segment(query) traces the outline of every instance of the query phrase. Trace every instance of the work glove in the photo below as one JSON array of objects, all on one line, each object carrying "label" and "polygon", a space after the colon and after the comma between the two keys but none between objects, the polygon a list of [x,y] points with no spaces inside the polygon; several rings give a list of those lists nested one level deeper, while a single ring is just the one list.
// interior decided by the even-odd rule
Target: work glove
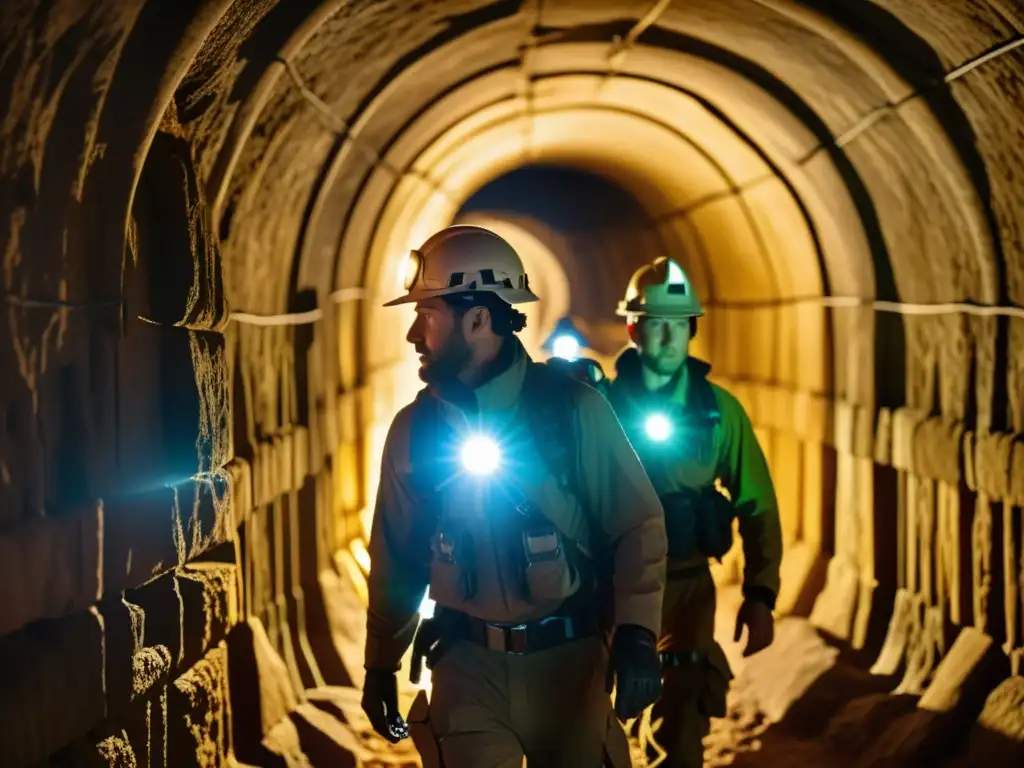
[{"label": "work glove", "polygon": [[737,616],[733,641],[739,643],[744,626],[748,629],[747,644],[743,652],[744,657],[750,656],[770,646],[774,638],[774,629],[773,608],[775,604],[775,593],[763,587],[754,587],[744,590],[745,597]]},{"label": "work glove", "polygon": [[375,731],[392,744],[409,737],[408,726],[399,712],[396,672],[388,670],[367,669],[361,705]]},{"label": "work glove", "polygon": [[614,709],[619,721],[625,721],[637,717],[649,706],[656,702],[661,693],[661,663],[654,634],[648,629],[635,625],[620,625],[614,633],[606,679],[606,689],[609,694],[617,687]]}]

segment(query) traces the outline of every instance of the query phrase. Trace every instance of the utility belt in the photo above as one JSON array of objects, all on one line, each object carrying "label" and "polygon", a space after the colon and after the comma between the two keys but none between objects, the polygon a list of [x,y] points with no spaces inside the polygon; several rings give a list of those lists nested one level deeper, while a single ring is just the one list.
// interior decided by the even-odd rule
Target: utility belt
[{"label": "utility belt", "polygon": [[701,651],[689,650],[690,651],[664,652],[659,653],[663,670],[690,665],[696,665],[703,664],[707,658],[707,654]]},{"label": "utility belt", "polygon": [[518,655],[524,655],[551,649],[577,640],[595,636],[601,632],[601,625],[596,611],[581,611],[573,615],[556,615],[530,622],[510,626],[486,622],[464,614],[462,638],[489,650]]},{"label": "utility belt", "polygon": [[558,647],[574,641],[599,635],[603,630],[599,612],[596,608],[583,608],[556,614],[533,621],[512,625],[489,622],[452,609],[438,607],[436,617],[421,621],[413,642],[410,678],[413,683],[418,683],[425,662],[427,669],[433,669],[447,651],[459,641],[468,641],[488,650],[516,655],[526,655]]}]

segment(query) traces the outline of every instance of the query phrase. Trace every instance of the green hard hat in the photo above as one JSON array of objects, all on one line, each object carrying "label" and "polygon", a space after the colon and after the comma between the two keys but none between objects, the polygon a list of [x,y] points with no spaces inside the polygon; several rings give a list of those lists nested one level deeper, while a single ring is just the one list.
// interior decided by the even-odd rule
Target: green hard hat
[{"label": "green hard hat", "polygon": [[704,312],[690,280],[681,266],[674,260],[667,257],[659,257],[655,261],[640,268],[633,275],[627,288],[625,297],[618,305],[617,312],[618,316],[647,315],[682,318],[703,316]]}]

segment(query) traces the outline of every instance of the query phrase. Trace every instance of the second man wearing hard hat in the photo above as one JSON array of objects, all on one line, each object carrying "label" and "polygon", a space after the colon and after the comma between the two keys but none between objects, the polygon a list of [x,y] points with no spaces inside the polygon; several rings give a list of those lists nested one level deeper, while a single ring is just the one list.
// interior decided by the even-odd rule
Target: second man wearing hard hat
[{"label": "second man wearing hard hat", "polygon": [[[710,718],[725,716],[725,697],[731,673],[723,651],[714,638],[716,596],[708,560],[721,557],[731,548],[733,519],[738,518],[745,559],[742,603],[734,630],[738,641],[745,626],[748,634],[745,656],[766,648],[773,640],[773,610],[778,589],[782,544],[776,497],[766,461],[744,408],[728,391],[708,381],[709,365],[689,355],[689,345],[703,311],[689,279],[677,261],[661,258],[635,272],[617,314],[625,317],[632,346],[619,357],[608,396],[663,502],[668,540],[668,579],[659,649],[664,663],[663,691],[653,717],[663,719],[655,740],[666,751],[665,768],[698,767],[703,765],[703,737],[709,732]],[[728,494],[727,498],[716,486],[716,481]]]},{"label": "second man wearing hard hat", "polygon": [[[665,573],[666,540],[661,503],[610,407],[600,394],[555,370],[532,362],[516,336],[526,320],[512,305],[536,300],[519,257],[503,239],[480,227],[453,226],[431,237],[413,256],[406,295],[389,304],[415,303],[416,317],[406,337],[420,355],[425,390],[393,420],[386,442],[369,548],[371,557],[363,706],[376,731],[394,742],[406,736],[407,726],[398,710],[396,671],[417,630],[417,610],[427,586],[438,611],[416,634],[414,657],[425,657],[433,675],[428,722],[446,768],[477,766],[519,768],[525,753],[531,765],[598,767],[603,762],[610,717],[609,682],[616,682],[615,712],[623,719],[634,717],[657,699],[662,671],[655,640],[660,630]],[[614,629],[609,662],[603,642],[604,629]]]}]

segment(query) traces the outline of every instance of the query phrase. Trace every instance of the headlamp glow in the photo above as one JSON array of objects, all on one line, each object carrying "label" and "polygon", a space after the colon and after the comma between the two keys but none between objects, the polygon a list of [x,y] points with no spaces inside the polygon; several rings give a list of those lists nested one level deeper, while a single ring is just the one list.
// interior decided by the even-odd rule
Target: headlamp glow
[{"label": "headlamp glow", "polygon": [[492,439],[483,435],[474,435],[466,440],[461,449],[460,458],[463,469],[469,474],[476,476],[485,476],[493,474],[499,467],[501,458],[499,445]]},{"label": "headlamp glow", "polygon": [[554,356],[569,361],[573,361],[577,359],[580,351],[580,343],[576,336],[567,332],[556,337],[552,344],[552,351]]},{"label": "headlamp glow", "polygon": [[645,430],[648,438],[655,442],[664,442],[670,438],[673,430],[673,426],[671,420],[663,414],[652,414],[645,420]]},{"label": "headlamp glow", "polygon": [[419,251],[411,250],[401,265],[400,274],[403,290],[410,291],[416,282],[420,274],[422,267],[422,257]]}]

